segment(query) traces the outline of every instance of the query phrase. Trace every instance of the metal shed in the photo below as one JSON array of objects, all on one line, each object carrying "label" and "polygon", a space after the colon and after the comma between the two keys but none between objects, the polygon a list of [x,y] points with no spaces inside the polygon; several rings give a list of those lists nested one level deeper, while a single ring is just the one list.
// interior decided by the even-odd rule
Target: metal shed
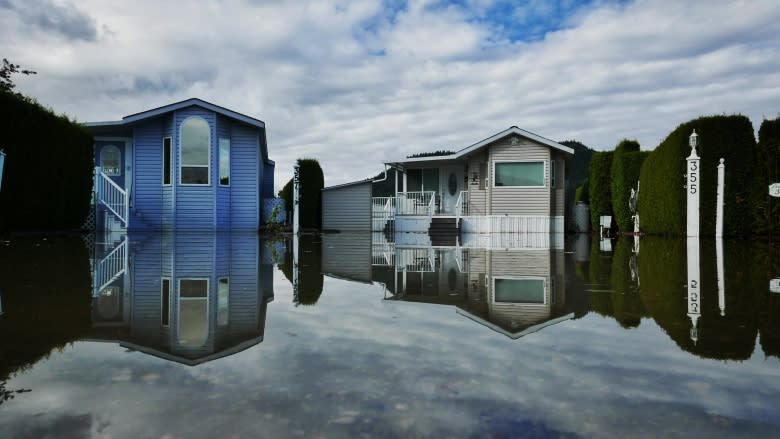
[{"label": "metal shed", "polygon": [[366,180],[322,188],[322,230],[357,231],[367,232],[371,231],[372,180]]}]

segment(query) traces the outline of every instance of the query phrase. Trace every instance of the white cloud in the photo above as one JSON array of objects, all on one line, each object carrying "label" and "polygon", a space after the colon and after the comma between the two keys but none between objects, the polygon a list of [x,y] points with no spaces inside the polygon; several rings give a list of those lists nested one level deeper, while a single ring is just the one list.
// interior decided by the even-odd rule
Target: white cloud
[{"label": "white cloud", "polygon": [[[758,125],[762,116],[776,117],[780,98],[780,10],[773,1],[722,1],[702,3],[641,0],[622,6],[597,3],[566,18],[564,28],[548,32],[542,40],[510,42],[484,18],[491,5],[483,1],[466,2],[466,7],[439,7],[429,2],[414,2],[396,9],[378,0],[339,2],[266,2],[234,1],[189,3],[146,1],[120,3],[88,0],[77,4],[57,2],[52,10],[94,32],[95,39],[67,37],[91,35],[68,27],[69,34],[35,27],[13,8],[0,7],[0,50],[9,60],[40,72],[35,77],[18,78],[19,90],[83,121],[112,119],[194,95],[266,121],[271,157],[277,161],[277,188],[289,178],[294,159],[304,156],[320,159],[328,185],[366,177],[381,171],[381,161],[395,159],[418,151],[466,146],[513,124],[556,140],[575,139],[598,149],[611,149],[622,137],[637,138],[645,149],[654,148],[678,123],[703,114],[743,112]],[[503,21],[502,26],[526,26],[520,16]],[[39,23],[47,20],[43,14],[36,14]]]}]

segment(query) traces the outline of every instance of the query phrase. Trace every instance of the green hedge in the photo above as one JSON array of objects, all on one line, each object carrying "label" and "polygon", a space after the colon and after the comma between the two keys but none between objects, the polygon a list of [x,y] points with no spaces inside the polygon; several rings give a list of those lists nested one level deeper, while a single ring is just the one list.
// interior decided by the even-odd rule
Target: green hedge
[{"label": "green hedge", "polygon": [[56,230],[80,228],[89,212],[92,188],[93,160],[93,137],[85,128],[63,116],[59,116],[28,98],[12,93],[0,92],[0,149],[4,149],[6,154],[2,187],[0,191],[0,229],[43,229]]},{"label": "green hedge", "polygon": [[576,203],[578,202],[589,203],[589,180],[586,178],[582,183],[576,190],[575,193],[574,202]]},{"label": "green hedge", "polygon": [[752,125],[747,117],[740,115],[703,117],[681,124],[657,147],[643,163],[640,174],[641,186],[639,201],[642,231],[656,234],[684,234],[686,226],[686,193],[684,189],[686,166],[685,158],[690,154],[688,139],[694,128],[699,136],[698,154],[701,158],[700,193],[700,234],[713,236],[715,229],[715,209],[717,178],[717,165],[721,157],[725,159],[726,169],[724,223],[724,234],[745,234],[752,233],[753,214],[750,205],[752,183],[755,166],[756,148]]},{"label": "green hedge", "polygon": [[768,186],[773,183],[780,183],[780,117],[773,120],[763,120],[759,130],[759,139],[756,154],[754,192],[751,204],[753,209],[754,227],[754,232],[758,234],[773,235],[780,235],[780,198],[770,197],[768,193]]},{"label": "green hedge", "polygon": [[[301,227],[320,229],[322,220],[321,191],[324,186],[324,179],[323,172],[317,160],[313,159],[298,159],[297,163],[300,168],[300,203],[299,212],[300,216],[299,223]],[[285,210],[289,212],[293,211],[293,179],[290,179],[279,193],[279,197],[285,199]]]},{"label": "green hedge", "polygon": [[612,215],[610,174],[611,170],[613,155],[613,151],[596,152],[592,158],[590,163],[588,180],[589,184],[589,192],[591,223],[594,230],[599,230],[599,217],[605,215]]},{"label": "green hedge", "polygon": [[624,152],[620,154],[616,153],[613,159],[611,172],[612,196],[612,206],[616,222],[621,232],[631,232],[633,229],[633,224],[632,215],[629,207],[630,193],[632,188],[636,191],[642,164],[651,152],[643,151],[635,151],[633,152]]},{"label": "green hedge", "polygon": [[[324,277],[322,273],[322,242],[319,238],[308,236],[302,236],[299,241],[299,284],[297,300],[296,304],[305,305],[315,305],[322,293],[324,282]],[[293,261],[293,248],[288,248],[284,256],[284,263],[278,266],[288,280],[292,283],[294,278],[293,273],[294,266]]]}]

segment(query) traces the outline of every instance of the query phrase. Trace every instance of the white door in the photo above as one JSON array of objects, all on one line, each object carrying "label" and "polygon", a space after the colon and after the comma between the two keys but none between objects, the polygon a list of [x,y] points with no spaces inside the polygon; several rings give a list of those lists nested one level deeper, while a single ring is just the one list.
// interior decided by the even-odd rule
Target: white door
[{"label": "white door", "polygon": [[441,209],[443,214],[450,215],[455,215],[455,207],[461,191],[465,189],[464,182],[463,166],[454,166],[452,167],[442,167],[440,171],[440,179]]}]

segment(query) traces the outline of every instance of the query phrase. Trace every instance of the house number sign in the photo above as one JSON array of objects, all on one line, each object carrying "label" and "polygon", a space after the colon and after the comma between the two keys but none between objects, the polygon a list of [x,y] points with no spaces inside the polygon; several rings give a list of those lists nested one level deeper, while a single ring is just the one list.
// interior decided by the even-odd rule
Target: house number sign
[{"label": "house number sign", "polygon": [[688,179],[688,190],[691,195],[696,194],[698,189],[698,161],[689,160]]}]

